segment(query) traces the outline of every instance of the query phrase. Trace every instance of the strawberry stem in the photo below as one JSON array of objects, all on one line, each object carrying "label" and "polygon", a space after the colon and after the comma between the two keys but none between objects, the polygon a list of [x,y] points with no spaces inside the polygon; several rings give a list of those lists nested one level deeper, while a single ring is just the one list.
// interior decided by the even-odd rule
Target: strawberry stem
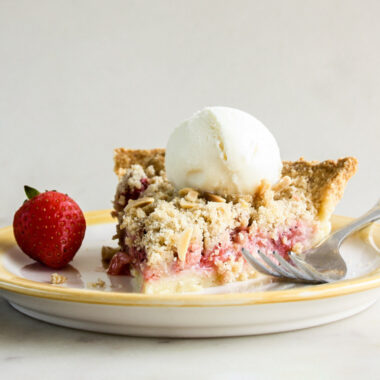
[{"label": "strawberry stem", "polygon": [[36,196],[40,194],[41,193],[37,190],[29,186],[25,185],[24,188],[25,194],[26,192],[27,197],[29,200]]}]

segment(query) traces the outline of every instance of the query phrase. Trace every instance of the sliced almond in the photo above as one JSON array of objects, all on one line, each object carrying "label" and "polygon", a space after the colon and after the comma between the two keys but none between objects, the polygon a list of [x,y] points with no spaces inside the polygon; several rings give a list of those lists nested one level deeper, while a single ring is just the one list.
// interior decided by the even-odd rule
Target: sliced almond
[{"label": "sliced almond", "polygon": [[206,191],[205,196],[208,201],[214,202],[225,203],[226,201],[226,199],[218,195],[211,193],[207,192]]},{"label": "sliced almond", "polygon": [[197,204],[193,202],[190,202],[182,198],[181,197],[179,204],[180,202],[180,207],[184,208],[185,209],[191,209],[197,207]]},{"label": "sliced almond", "polygon": [[146,217],[146,214],[142,208],[137,208],[136,213],[137,217],[141,219]]},{"label": "sliced almond", "polygon": [[186,256],[190,243],[193,231],[194,230],[190,227],[185,229],[182,233],[178,235],[177,242],[177,252],[179,260],[183,262],[186,260]]},{"label": "sliced almond", "polygon": [[191,191],[196,191],[192,188],[185,187],[187,188],[183,188],[178,191],[178,193],[180,196],[184,196],[188,194]]},{"label": "sliced almond", "polygon": [[191,189],[186,195],[185,198],[187,201],[192,202],[196,201],[198,197],[199,193],[196,191]]},{"label": "sliced almond", "polygon": [[134,207],[143,207],[153,203],[154,202],[154,198],[150,197],[143,197],[145,198],[140,198],[136,200],[129,200],[128,204],[125,210],[126,211]]}]

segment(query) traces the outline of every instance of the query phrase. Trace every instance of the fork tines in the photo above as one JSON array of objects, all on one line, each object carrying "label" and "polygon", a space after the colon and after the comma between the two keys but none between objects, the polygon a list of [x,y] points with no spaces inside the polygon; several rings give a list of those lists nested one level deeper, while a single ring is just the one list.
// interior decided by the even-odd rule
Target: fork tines
[{"label": "fork tines", "polygon": [[257,270],[262,273],[284,279],[288,279],[298,281],[317,283],[324,282],[321,278],[314,273],[300,260],[296,256],[293,252],[289,252],[290,263],[283,258],[277,251],[273,251],[271,257],[270,257],[259,250],[257,252],[258,259],[251,254],[244,248],[242,248],[243,255],[250,264]]}]

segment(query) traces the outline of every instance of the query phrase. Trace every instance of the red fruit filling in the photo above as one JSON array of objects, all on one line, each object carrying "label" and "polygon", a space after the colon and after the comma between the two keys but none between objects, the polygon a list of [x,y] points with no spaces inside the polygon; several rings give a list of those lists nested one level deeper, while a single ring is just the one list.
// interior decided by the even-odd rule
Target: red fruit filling
[{"label": "red fruit filling", "polygon": [[124,195],[126,200],[126,204],[128,204],[128,202],[130,199],[135,200],[145,191],[149,184],[148,178],[143,178],[139,181],[141,182],[141,186],[139,189],[137,188],[130,189],[130,187],[127,192],[122,195]]},{"label": "red fruit filling", "polygon": [[129,255],[123,252],[117,252],[112,258],[108,269],[107,272],[110,275],[130,275],[130,265],[131,259]]},{"label": "red fruit filling", "polygon": [[238,229],[231,232],[230,239],[226,242],[217,244],[213,249],[204,251],[202,246],[194,244],[190,246],[186,255],[186,260],[182,262],[177,259],[168,267],[151,267],[146,265],[146,252],[129,246],[129,254],[125,254],[128,259],[121,260],[116,254],[110,264],[109,274],[124,274],[125,269],[120,269],[124,264],[127,268],[132,267],[136,267],[141,270],[145,281],[153,281],[158,279],[163,276],[181,272],[187,269],[196,269],[210,271],[216,270],[217,264],[223,262],[239,260],[242,256],[241,249],[246,248],[250,253],[255,254],[259,250],[266,255],[270,255],[275,251],[279,253],[283,258],[288,259],[288,253],[291,251],[295,244],[300,243],[305,249],[309,248],[313,235],[315,232],[315,227],[302,222],[296,222],[292,227],[279,231],[273,239],[273,233],[266,231],[259,231],[252,235],[249,234],[247,229]]},{"label": "red fruit filling", "polygon": [[107,273],[111,275],[130,275],[130,268],[135,266],[141,263],[146,260],[146,254],[144,250],[137,249],[133,247],[129,247],[129,253],[119,252],[114,255],[111,260],[108,268]]}]

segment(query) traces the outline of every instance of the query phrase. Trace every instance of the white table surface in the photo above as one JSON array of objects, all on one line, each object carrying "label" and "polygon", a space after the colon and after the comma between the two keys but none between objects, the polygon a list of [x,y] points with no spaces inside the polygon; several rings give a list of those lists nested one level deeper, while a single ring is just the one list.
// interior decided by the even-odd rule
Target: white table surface
[{"label": "white table surface", "polygon": [[380,303],[354,317],[324,326],[286,333],[247,337],[211,339],[155,339],[114,336],[73,330],[54,326],[37,321],[16,312],[4,301],[0,301],[0,366],[2,379],[111,379],[213,379],[217,380],[234,379],[321,379],[325,380],[348,379],[378,379],[380,375],[379,361],[380,351],[380,332],[379,325]]},{"label": "white table surface", "polygon": [[[68,193],[86,210],[109,208],[116,184],[112,168],[112,149],[118,146],[137,148],[164,147],[171,130],[182,120],[206,105],[232,106],[250,112],[264,122],[277,138],[283,159],[325,159],[354,154],[359,160],[359,171],[351,181],[337,210],[338,214],[357,216],[371,206],[379,198],[380,138],[380,24],[378,20],[380,1],[333,0],[307,1],[196,0],[188,1],[81,0],[73,2],[61,0],[0,0],[0,226],[10,224],[14,213],[24,199],[22,187],[25,183],[43,189],[56,189]],[[257,337],[203,340],[140,339],[94,334],[51,326],[20,315],[0,299],[0,379],[24,379],[79,378],[136,378],[143,374],[148,378],[188,378],[233,379],[237,378],[334,379],[380,378],[380,305],[345,321],[303,331]]]}]

